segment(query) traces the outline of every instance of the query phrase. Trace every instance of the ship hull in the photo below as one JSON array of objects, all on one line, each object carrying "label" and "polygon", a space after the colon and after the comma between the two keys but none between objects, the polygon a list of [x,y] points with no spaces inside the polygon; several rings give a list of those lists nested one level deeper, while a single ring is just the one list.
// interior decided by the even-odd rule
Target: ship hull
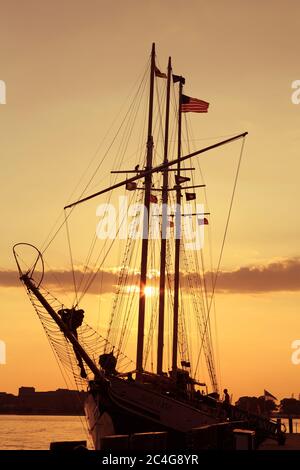
[{"label": "ship hull", "polygon": [[100,450],[102,446],[102,439],[107,436],[124,434],[129,435],[134,433],[168,431],[168,446],[178,448],[179,443],[184,448],[184,435],[193,428],[215,423],[224,420],[224,412],[218,408],[212,408],[199,402],[196,407],[183,400],[178,400],[149,389],[143,384],[131,383],[115,377],[106,384],[91,384],[85,404],[85,411],[91,436],[96,450]]}]

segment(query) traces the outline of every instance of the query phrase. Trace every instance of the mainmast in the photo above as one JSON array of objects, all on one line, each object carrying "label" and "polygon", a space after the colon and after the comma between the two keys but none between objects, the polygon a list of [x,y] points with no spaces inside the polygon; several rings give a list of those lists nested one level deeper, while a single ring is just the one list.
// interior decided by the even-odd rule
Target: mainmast
[{"label": "mainmast", "polygon": [[[166,167],[163,173],[162,200],[162,221],[160,263],[160,274],[159,297],[159,309],[158,332],[157,366],[157,373],[161,375],[163,368],[163,358],[164,336],[164,321],[165,299],[165,285],[166,263],[166,252],[168,216],[168,170]],[[169,130],[169,120],[170,98],[170,90],[172,69],[171,64],[171,58],[169,58],[168,64],[167,87],[166,107],[165,130],[164,153],[164,158],[163,162],[164,164],[168,162],[168,152]]]},{"label": "mainmast", "polygon": [[[143,368],[144,331],[145,311],[146,302],[145,291],[147,276],[148,245],[149,223],[150,200],[152,177],[152,173],[147,173],[145,176],[144,212],[143,221],[143,233],[142,242],[141,265],[139,300],[138,332],[137,347],[136,368],[138,372],[142,372]],[[153,121],[154,82],[155,72],[155,44],[153,43],[152,47],[151,58],[150,81],[149,107],[148,124],[147,154],[146,163],[146,170],[152,170],[153,148],[152,123]]]},{"label": "mainmast", "polygon": [[174,299],[173,322],[173,340],[172,363],[172,370],[177,371],[178,336],[178,326],[179,304],[179,281],[180,259],[181,225],[181,188],[178,180],[180,176],[181,164],[181,134],[182,116],[181,109],[182,91],[184,82],[184,78],[180,76],[179,85],[179,94],[178,127],[178,151],[177,155],[178,159],[177,168],[177,179],[178,183],[176,183],[176,203],[175,226],[175,261],[174,272],[175,270],[174,279]]}]

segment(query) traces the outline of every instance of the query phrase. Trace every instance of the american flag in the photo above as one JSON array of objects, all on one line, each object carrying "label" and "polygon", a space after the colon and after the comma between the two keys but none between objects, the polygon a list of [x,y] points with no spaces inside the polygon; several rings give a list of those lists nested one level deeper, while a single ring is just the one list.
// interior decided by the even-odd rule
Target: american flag
[{"label": "american flag", "polygon": [[150,202],[152,203],[156,203],[157,205],[158,201],[158,198],[154,195],[150,194]]},{"label": "american flag", "polygon": [[181,112],[191,112],[204,113],[208,111],[209,103],[201,100],[184,95],[182,95],[181,100]]},{"label": "american flag", "polygon": [[208,225],[209,223],[207,218],[203,218],[203,219],[198,218],[198,225]]},{"label": "american flag", "polygon": [[136,182],[132,182],[128,181],[130,182],[126,182],[126,190],[132,191],[137,189],[137,184]]},{"label": "american flag", "polygon": [[165,78],[166,80],[167,76],[166,74],[161,72],[158,68],[159,67],[155,66],[155,75],[156,77]]}]

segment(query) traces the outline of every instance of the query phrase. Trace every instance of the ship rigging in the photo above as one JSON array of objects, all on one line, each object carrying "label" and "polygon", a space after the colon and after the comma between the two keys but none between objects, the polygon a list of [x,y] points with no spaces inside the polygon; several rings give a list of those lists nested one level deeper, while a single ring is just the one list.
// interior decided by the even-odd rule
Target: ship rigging
[{"label": "ship rigging", "polygon": [[[64,221],[40,251],[27,244],[18,244],[13,248],[21,280],[42,323],[56,356],[73,374],[78,385],[87,384],[88,390],[86,413],[95,448],[101,448],[101,439],[106,435],[159,430],[167,430],[173,442],[177,442],[181,435],[194,427],[224,421],[229,415],[220,401],[210,317],[244,145],[247,132],[226,138],[195,151],[183,151],[183,116],[188,112],[207,113],[209,103],[183,94],[184,78],[173,73],[170,57],[166,74],[160,71],[156,62],[155,47],[153,43],[150,60],[147,136],[144,161],[136,161],[132,168],[122,168],[121,158],[115,159],[116,167],[111,171],[113,179],[124,173],[125,178],[91,194],[87,194],[97,170],[77,199],[64,207]],[[189,252],[183,241],[183,225],[195,219],[202,232],[209,223],[210,213],[204,209],[199,212],[196,205],[197,191],[205,191],[205,183],[195,184],[192,165],[208,152],[239,140],[242,141],[229,209],[217,267],[208,286],[202,249]],[[84,267],[79,277],[74,265],[69,226],[70,219],[78,207],[106,194],[110,202],[113,192],[121,190],[130,195],[130,202],[144,209],[139,211],[140,241],[134,231],[121,244],[118,236],[123,224],[118,229],[115,237],[106,239],[92,264],[92,258],[97,242],[97,235],[93,236]],[[115,284],[115,292],[105,337],[83,321],[82,305],[84,297],[101,278],[105,261],[118,242],[124,250],[116,273],[110,272],[111,282]],[[63,226],[67,229],[75,297],[72,304],[67,307],[44,287],[44,262],[45,252]],[[125,130],[124,147],[119,153],[126,164],[125,156],[134,123],[137,118],[139,100],[146,83],[145,74],[131,109],[131,123]],[[20,246],[31,247],[37,255],[29,269],[23,267],[19,253]],[[256,424],[274,434],[279,431],[266,419]],[[160,238],[151,241],[151,226],[155,222]],[[161,132],[162,156],[158,150],[154,133]],[[210,387],[200,378],[204,373],[202,357],[206,365]],[[241,411],[230,407],[231,418],[242,417]],[[154,120],[155,94],[160,115]],[[135,361],[130,358],[134,343],[136,347]],[[188,203],[189,211],[183,204],[184,193]],[[136,213],[131,227],[137,227]],[[163,92],[158,94],[160,80]],[[198,343],[197,349],[192,345],[193,341]],[[132,337],[136,329],[136,342]],[[171,108],[175,114],[171,120]]]}]

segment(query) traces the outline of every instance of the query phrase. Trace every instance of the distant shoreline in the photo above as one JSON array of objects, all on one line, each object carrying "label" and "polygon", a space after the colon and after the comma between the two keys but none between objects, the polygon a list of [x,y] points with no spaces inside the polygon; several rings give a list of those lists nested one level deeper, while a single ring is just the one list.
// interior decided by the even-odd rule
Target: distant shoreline
[{"label": "distant shoreline", "polygon": [[65,389],[59,389],[55,391],[37,392],[34,387],[25,387],[23,386],[19,388],[18,396],[4,392],[0,392],[0,415],[18,415],[57,416],[84,416],[84,402],[86,395],[85,391],[80,391]]}]

